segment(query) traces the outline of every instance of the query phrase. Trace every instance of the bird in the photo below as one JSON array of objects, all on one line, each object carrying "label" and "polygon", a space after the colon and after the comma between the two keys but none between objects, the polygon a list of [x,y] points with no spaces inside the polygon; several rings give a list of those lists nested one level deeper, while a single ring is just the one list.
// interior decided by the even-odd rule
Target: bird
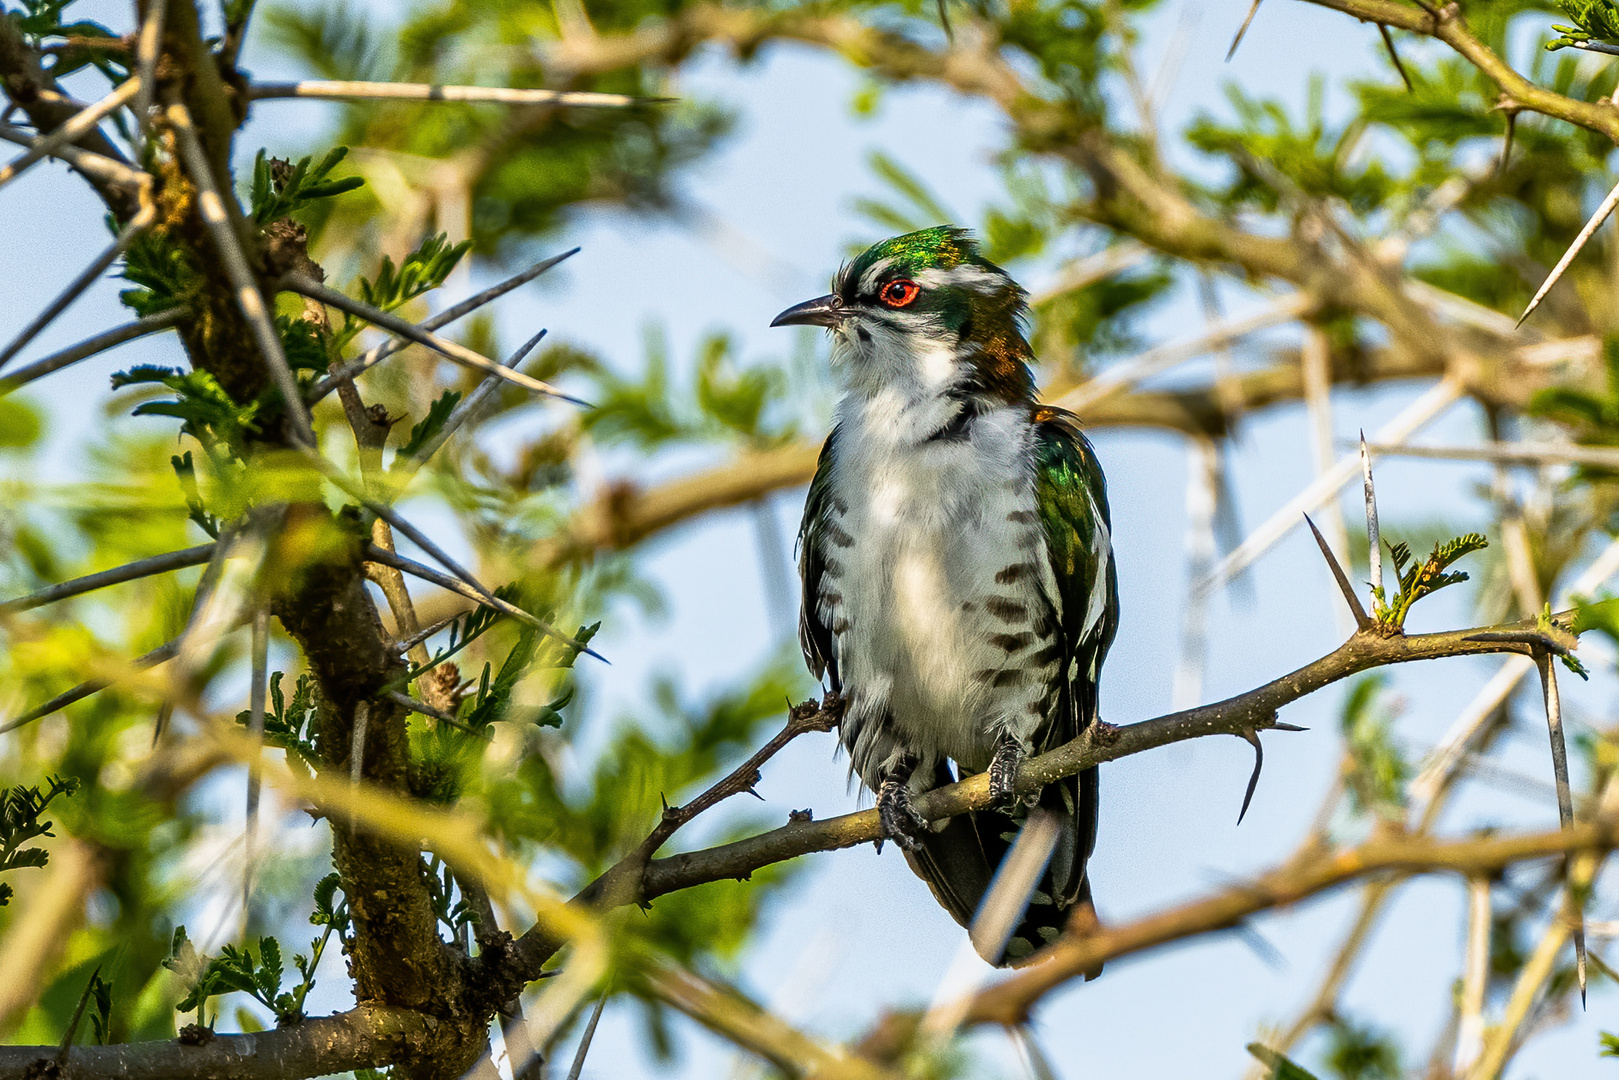
[{"label": "bird", "polygon": [[[1098,776],[1095,766],[1020,800],[1014,786],[1025,758],[1053,749],[1097,723],[1099,673],[1118,626],[1119,599],[1105,478],[1094,449],[1072,413],[1039,402],[1031,369],[1027,293],[962,229],[945,224],[877,242],[837,271],[830,294],[789,307],[771,325],[826,327],[840,397],[809,490],[797,542],[801,584],[800,643],[808,667],[843,703],[839,737],[853,774],[874,794],[882,830],[956,921],[967,928],[1033,805],[1055,814],[1059,841],[1019,923],[990,963],[1020,966],[1060,935],[1076,912],[1094,919],[1087,868],[1098,830]],[[915,808],[917,794],[987,770],[993,807],[929,824]]]}]

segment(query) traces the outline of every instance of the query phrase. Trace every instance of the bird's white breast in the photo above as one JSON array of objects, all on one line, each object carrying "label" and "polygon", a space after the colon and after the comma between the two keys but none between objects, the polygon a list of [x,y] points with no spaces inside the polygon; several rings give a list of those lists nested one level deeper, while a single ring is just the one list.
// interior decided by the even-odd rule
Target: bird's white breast
[{"label": "bird's white breast", "polygon": [[822,550],[827,563],[819,614],[832,631],[848,705],[842,735],[854,770],[872,787],[902,749],[921,758],[918,786],[931,784],[932,760],[950,757],[972,772],[985,767],[1003,731],[1024,741],[1040,724],[1055,668],[1050,600],[1056,593],[1036,512],[1027,408],[1006,407],[979,414],[962,437],[928,439],[952,419],[960,403],[931,393],[909,394],[890,388],[844,398],[830,477],[832,528]]}]

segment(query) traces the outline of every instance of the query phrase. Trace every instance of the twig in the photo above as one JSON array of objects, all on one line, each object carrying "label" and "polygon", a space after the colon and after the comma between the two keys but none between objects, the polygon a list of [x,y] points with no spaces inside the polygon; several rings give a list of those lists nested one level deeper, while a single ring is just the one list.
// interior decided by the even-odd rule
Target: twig
[{"label": "twig", "polygon": [[664,98],[643,98],[607,93],[415,83],[318,80],[297,82],[253,83],[246,89],[249,101],[299,98],[333,100],[400,100],[505,104],[522,106],[545,105],[563,107],[604,107],[615,108],[666,103],[674,99]]},{"label": "twig", "polygon": [[969,1023],[1018,1023],[1026,1019],[1032,1006],[1048,992],[1100,963],[1198,935],[1231,928],[1260,911],[1292,905],[1355,879],[1383,872],[1480,874],[1494,872],[1518,862],[1569,852],[1608,850],[1619,840],[1619,822],[1608,816],[1599,824],[1580,825],[1574,830],[1444,841],[1406,834],[1373,837],[1355,848],[1324,848],[1306,845],[1287,862],[1262,875],[1174,909],[1152,913],[1133,923],[1099,928],[1088,935],[1062,937],[1048,952],[1049,959],[981,992],[968,1015]]},{"label": "twig", "polygon": [[[1551,650],[1537,650],[1535,660],[1540,676],[1551,747],[1560,823],[1564,831],[1573,827],[1573,806],[1556,673]],[[1574,890],[1571,884],[1569,891],[1571,910],[1579,916],[1570,929],[1574,939],[1577,962],[1577,975],[1583,1004],[1586,993],[1586,953],[1583,923],[1583,911],[1574,897]]]},{"label": "twig", "polygon": [[1586,51],[1595,52],[1606,55],[1619,56],[1619,47],[1605,42],[1593,40],[1588,41],[1570,40],[1565,43],[1570,47]]},{"label": "twig", "polygon": [[[495,391],[504,380],[499,376],[491,373],[472,392],[453,409],[440,431],[425,443],[414,456],[403,463],[396,461],[393,468],[402,480],[414,475],[483,404]],[[514,370],[548,333],[542,329],[507,359],[506,366]]]},{"label": "twig", "polygon": [[156,83],[156,67],[162,41],[167,0],[149,0],[145,17],[140,26],[136,44],[136,69],[139,86],[132,105],[142,137],[150,136],[151,109]]},{"label": "twig", "polygon": [[1031,295],[1029,305],[1037,307],[1058,297],[1078,290],[1134,267],[1152,256],[1152,250],[1137,241],[1125,241],[1108,247],[1098,252],[1065,265],[1051,284]]},{"label": "twig", "polygon": [[1619,185],[1616,185],[1605,197],[1597,209],[1585,224],[1534,295],[1517,322],[1519,326],[1532,314],[1600,226],[1619,204]]},{"label": "twig", "polygon": [[[1204,580],[1213,562],[1216,548],[1215,530],[1219,501],[1220,448],[1215,440],[1206,437],[1189,440],[1185,546],[1188,582]],[[1178,708],[1190,707],[1201,700],[1208,645],[1208,594],[1192,589],[1185,601],[1182,613],[1180,644],[1172,691],[1172,705]]]},{"label": "twig", "polygon": [[1446,460],[1493,462],[1503,464],[1538,465],[1585,465],[1619,470],[1619,449],[1593,446],[1537,446],[1511,442],[1492,442],[1479,446],[1439,446],[1374,444],[1370,448],[1374,454]]},{"label": "twig", "polygon": [[691,972],[667,966],[655,969],[646,976],[647,987],[657,998],[735,1044],[767,1059],[789,1076],[838,1078],[842,1080],[898,1080],[894,1073],[843,1048],[828,1045],[795,1028],[730,988]]},{"label": "twig", "polygon": [[135,238],[148,227],[155,217],[154,205],[146,201],[133,219],[124,226],[113,243],[82,272],[0,352],[0,367],[2,367],[28,344],[107,270],[124,252]]},{"label": "twig", "polygon": [[566,1080],[580,1080],[584,1064],[609,995],[604,991],[598,999],[581,1038]]},{"label": "twig", "polygon": [[463,611],[443,618],[407,637],[391,642],[387,647],[390,652],[399,653],[407,652],[416,645],[426,641],[434,635],[442,631],[467,612]]},{"label": "twig", "polygon": [[1250,7],[1242,23],[1234,36],[1225,58],[1227,63],[1231,60],[1247,31],[1260,6],[1261,0],[1252,0]]},{"label": "twig", "polygon": [[412,697],[399,691],[390,690],[382,692],[384,697],[405,709],[428,716],[450,725],[468,734],[482,738],[482,736],[457,717],[428,703]]},{"label": "twig", "polygon": [[353,729],[351,737],[350,760],[351,783],[358,785],[363,777],[364,752],[368,726],[370,702],[363,700],[355,704]]},{"label": "twig", "polygon": [[139,76],[128,78],[109,94],[80,111],[56,129],[32,141],[28,150],[0,168],[0,188],[39,160],[54,155],[95,128],[103,118],[129,101],[142,86]]},{"label": "twig", "polygon": [[755,788],[761,777],[761,767],[792,740],[805,733],[832,730],[842,719],[844,704],[841,699],[830,693],[819,703],[809,700],[790,707],[787,725],[761,748],[730,773],[685,805],[672,807],[665,805],[660,820],[643,842],[599,877],[580,894],[581,898],[600,897],[613,906],[638,900],[644,888],[644,872],[658,850],[684,825],[702,813],[728,798],[745,792],[757,795]]},{"label": "twig", "polygon": [[[447,575],[374,545],[368,545],[365,554],[366,560],[385,564],[459,594],[516,619],[574,648],[605,662],[605,658],[587,646],[535,616],[496,596],[475,580],[469,581],[464,577]],[[400,529],[409,538],[431,554],[436,545],[424,545],[410,533],[415,531],[412,527],[410,532]]]},{"label": "twig", "polygon": [[67,1068],[72,1045],[92,990],[102,965],[98,964],[86,984],[67,1027],[55,1062],[59,1075],[68,1076]]},{"label": "twig", "polygon": [[73,364],[130,341],[171,328],[189,314],[185,308],[176,308],[155,314],[107,331],[29,364],[0,379],[0,397],[9,394],[21,387]]},{"label": "twig", "polygon": [[1356,627],[1362,630],[1369,629],[1373,624],[1357,597],[1352,586],[1339,562],[1319,529],[1306,513],[1304,518],[1314,537],[1352,614]]},{"label": "twig", "polygon": [[1387,24],[1379,22],[1378,27],[1381,37],[1391,61],[1401,77],[1409,94],[1414,92],[1414,87],[1411,79],[1399,56]]},{"label": "twig", "polygon": [[12,600],[0,602],[0,614],[11,614],[31,609],[109,586],[205,563],[212,557],[216,545],[211,543],[144,559],[116,568],[69,580]]},{"label": "twig", "polygon": [[351,298],[344,294],[296,273],[284,275],[280,283],[282,287],[329,305],[434,350],[452,361],[499,377],[531,391],[586,407],[590,404],[561,391],[546,383],[514,371],[497,362],[455,342],[440,337],[396,316]]},{"label": "twig", "polygon": [[[418,327],[424,331],[436,331],[537,277],[582,250],[576,247],[561,254],[542,260],[520,273],[500,282],[422,322]],[[333,370],[313,386],[308,397],[311,402],[318,402],[334,390],[340,383],[361,373],[382,360],[406,347],[412,340],[392,339],[375,347],[356,360]]]},{"label": "twig", "polygon": [[[1249,565],[1295,527],[1301,516],[1332,497],[1351,480],[1359,469],[1358,455],[1352,454],[1339,459],[1332,468],[1318,477],[1254,531],[1234,550],[1227,555],[1198,587],[1212,590],[1225,583]],[[1377,432],[1379,442],[1403,441],[1448,409],[1461,396],[1462,384],[1447,375]]]},{"label": "twig", "polygon": [[[12,720],[0,725],[0,736],[68,706],[111,685],[111,680],[99,678],[86,681]],[[129,662],[129,668],[134,671],[142,671],[172,659],[177,655],[182,639],[176,638]]]},{"label": "twig", "polygon": [[1012,848],[997,869],[990,888],[973,920],[968,936],[981,957],[994,964],[1002,955],[1052,855],[1059,837],[1061,823],[1055,811],[1033,809],[1019,830]]},{"label": "twig", "polygon": [[199,140],[186,107],[177,103],[168,107],[167,114],[192,183],[197,189],[199,210],[215,244],[239,306],[252,331],[258,348],[284,400],[295,440],[307,448],[316,445],[310,417],[299,386],[286,358],[278,331],[267,309],[257,281],[213,179],[208,158]]},{"label": "twig", "polygon": [[[151,183],[151,177],[112,157],[69,144],[54,146],[47,155],[63,161],[91,180],[106,185],[138,190]],[[34,147],[38,141],[32,133],[22,128],[0,122],[0,138],[28,148]]]},{"label": "twig", "polygon": [[[1474,641],[1475,629],[1391,637],[1358,633],[1334,651],[1293,672],[1246,693],[1215,703],[1120,727],[1103,725],[1047,754],[1028,760],[1019,771],[1016,791],[1028,795],[1093,765],[1189,739],[1213,735],[1235,735],[1273,727],[1279,709],[1325,686],[1373,668],[1431,658],[1499,652],[1530,654],[1535,647],[1519,642]],[[643,877],[642,896],[647,899],[708,881],[742,876],[767,865],[809,853],[871,842],[883,834],[875,809],[828,819],[795,821],[775,830],[702,851],[679,854],[651,861]],[[982,774],[918,795],[915,805],[923,817],[932,820],[990,806],[988,779]],[[1531,620],[1500,628],[1528,633],[1536,628]],[[1576,612],[1563,612],[1553,617],[1562,625],[1571,624]],[[1619,608],[1618,600],[1594,606],[1604,612]],[[600,878],[586,893],[600,892]]]},{"label": "twig", "polygon": [[[267,688],[270,607],[262,602],[255,607],[252,620],[251,669],[248,733],[255,742],[263,745]],[[245,812],[242,938],[246,939],[251,927],[252,903],[252,880],[256,854],[256,840],[260,803],[262,770],[256,755],[249,765]]]}]

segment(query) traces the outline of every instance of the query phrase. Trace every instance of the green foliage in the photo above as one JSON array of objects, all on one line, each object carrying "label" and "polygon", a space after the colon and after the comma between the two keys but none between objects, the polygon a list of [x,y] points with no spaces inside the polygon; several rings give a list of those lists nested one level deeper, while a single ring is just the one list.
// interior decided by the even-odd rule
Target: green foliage
[{"label": "green foliage", "polygon": [[186,304],[203,286],[204,282],[189,253],[183,246],[172,241],[164,230],[151,230],[140,233],[126,249],[120,276],[136,284],[137,288],[121,291],[120,296],[122,303],[144,318]]},{"label": "green foliage", "polygon": [[396,471],[405,469],[420,453],[427,443],[439,435],[463,395],[458,391],[446,390],[430,405],[427,415],[419,422],[413,425],[409,438],[396,452],[391,468]]},{"label": "green foliage", "polygon": [[[265,744],[286,750],[288,765],[311,776],[317,767],[319,760],[314,728],[318,715],[315,699],[315,685],[307,674],[298,676],[290,702],[285,696],[282,686],[283,672],[277,671],[269,674],[267,708],[263,717]],[[251,710],[242,710],[236,716],[237,722],[246,725],[251,720]]]},{"label": "green foliage", "polygon": [[[881,150],[868,154],[868,166],[901,200],[900,206],[869,197],[854,200],[853,209],[877,225],[887,234],[907,233],[942,224],[951,224],[960,219],[944,207],[922,179]],[[859,244],[850,251],[851,255],[859,253],[867,245]]]},{"label": "green foliage", "polygon": [[101,979],[99,971],[92,975],[90,985],[90,1008],[89,1013],[95,1040],[99,1045],[106,1045],[112,1041],[112,1003],[113,983]]},{"label": "green foliage", "polygon": [[1619,44],[1619,11],[1610,0],[1558,0],[1562,9],[1577,25],[1572,27],[1553,24],[1553,29],[1559,31],[1563,36],[1548,42],[1544,48],[1551,51],[1594,40],[1601,41],[1611,44]]},{"label": "green foliage", "polygon": [[428,887],[429,897],[437,920],[447,928],[453,940],[464,940],[468,927],[477,923],[477,919],[463,891],[458,890],[457,882],[450,867],[435,856],[430,860],[424,879]]},{"label": "green foliage", "polygon": [[[33,839],[52,836],[53,822],[41,819],[47,807],[59,795],[72,795],[79,790],[79,780],[73,777],[63,778],[52,776],[44,793],[39,787],[19,785],[5,790],[0,799],[0,872],[25,867],[44,867],[48,861],[48,854],[44,848],[21,846]],[[8,884],[0,883],[0,906],[7,905],[15,890]]]},{"label": "green foliage", "polygon": [[330,937],[335,933],[342,940],[350,924],[347,900],[334,901],[340,887],[338,874],[332,873],[321,879],[314,891],[314,909],[309,922],[323,928],[321,935],[311,941],[309,954],[296,954],[292,960],[300,978],[289,990],[282,990],[284,966],[280,944],[272,937],[260,937],[256,953],[249,948],[223,944],[219,957],[201,957],[182,926],[175,929],[168,957],[162,961],[164,967],[180,976],[188,991],[175,1007],[180,1013],[196,1010],[199,1025],[212,1027],[204,1012],[210,999],[235,992],[245,993],[271,1011],[279,1026],[297,1023],[305,1018],[304,1004],[315,983],[315,973]]},{"label": "green foliage", "polygon": [[[43,422],[37,409],[25,402],[12,397],[0,397],[0,449],[18,450],[30,447],[37,441],[43,432]],[[0,383],[0,393],[4,392],[3,383]]]},{"label": "green foliage", "polygon": [[699,344],[694,383],[690,397],[679,394],[670,383],[668,355],[660,333],[649,333],[646,364],[640,379],[624,378],[594,363],[585,369],[597,385],[589,396],[596,406],[580,418],[586,429],[602,440],[625,442],[648,449],[667,443],[732,440],[758,448],[779,445],[797,435],[787,399],[788,383],[778,365],[764,363],[743,367],[738,363],[733,342],[727,334],[710,335]]},{"label": "green foliage", "polygon": [[388,256],[384,256],[380,269],[374,279],[362,278],[359,284],[360,299],[371,306],[390,311],[440,286],[471,247],[470,240],[451,246],[445,234],[441,233],[427,238],[396,267]]},{"label": "green foliage", "polygon": [[301,159],[294,165],[282,160],[268,158],[265,151],[260,150],[255,158],[249,198],[249,216],[260,226],[297,214],[317,200],[328,199],[364,186],[364,178],[357,176],[334,178],[329,174],[347,157],[348,149],[345,145],[330,149],[315,165],[310,155]]},{"label": "green foliage", "polygon": [[1489,542],[1480,534],[1470,533],[1435,545],[1428,559],[1420,564],[1414,563],[1408,546],[1402,542],[1385,542],[1394,565],[1400,589],[1392,600],[1386,600],[1383,589],[1374,590],[1374,617],[1388,630],[1403,630],[1410,609],[1419,600],[1445,587],[1468,580],[1468,575],[1462,571],[1445,572],[1449,566],[1467,554],[1486,548]]},{"label": "green foliage", "polygon": [[170,461],[182,489],[188,513],[188,518],[213,539],[219,539],[220,523],[217,517],[208,513],[202,500],[196,477],[196,472],[191,450],[187,450],[183,454],[171,456]]},{"label": "green foliage", "polygon": [[1246,1048],[1251,1055],[1269,1070],[1265,1080],[1318,1080],[1314,1075],[1282,1054],[1262,1044],[1256,1042],[1248,1044]]},{"label": "green foliage", "polygon": [[[1236,117],[1236,125],[1222,125],[1206,114],[1194,121],[1185,134],[1190,143],[1207,154],[1223,156],[1234,165],[1236,176],[1226,187],[1210,189],[1209,193],[1225,210],[1258,209],[1271,213],[1280,208],[1294,190],[1307,196],[1340,200],[1357,214],[1365,214],[1385,204],[1395,185],[1376,156],[1359,164],[1353,151],[1365,132],[1365,120],[1358,117],[1338,129],[1326,125],[1324,82],[1317,76],[1311,82],[1303,125],[1296,125],[1279,101],[1250,99],[1238,86],[1228,84],[1227,95]],[[1274,177],[1282,177],[1292,188],[1282,190]]]},{"label": "green foliage", "polygon": [[1345,779],[1352,806],[1358,813],[1375,815],[1391,821],[1403,821],[1405,806],[1404,785],[1410,774],[1410,768],[1393,739],[1393,716],[1381,699],[1387,680],[1379,674],[1357,679],[1352,685],[1341,716],[1341,726],[1350,763]]},{"label": "green foliage", "polygon": [[1405,1075],[1400,1064],[1398,1049],[1388,1036],[1369,1027],[1360,1026],[1340,1017],[1330,1027],[1330,1042],[1325,1055],[1326,1067],[1340,1080],[1400,1080]]},{"label": "green foliage", "polygon": [[1600,1057],[1619,1057],[1619,1036],[1606,1032],[1600,1032]]},{"label": "green foliage", "polygon": [[152,365],[140,365],[112,376],[112,389],[155,384],[168,388],[176,394],[174,399],[142,402],[132,411],[135,416],[166,416],[182,419],[180,432],[199,440],[210,453],[240,459],[245,455],[248,437],[259,432],[260,401],[242,404],[235,401],[209,372],[197,369],[187,371]]}]

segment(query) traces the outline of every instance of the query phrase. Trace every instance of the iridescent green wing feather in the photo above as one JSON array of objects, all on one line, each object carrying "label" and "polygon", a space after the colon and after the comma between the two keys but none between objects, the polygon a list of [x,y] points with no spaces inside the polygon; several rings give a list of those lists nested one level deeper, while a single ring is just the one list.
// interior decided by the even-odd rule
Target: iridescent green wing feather
[{"label": "iridescent green wing feather", "polygon": [[[1043,752],[1075,738],[1097,718],[1097,683],[1102,663],[1117,629],[1118,595],[1105,482],[1099,462],[1072,413],[1041,406],[1034,413],[1036,436],[1036,498],[1056,585],[1052,607],[1057,626],[1061,665],[1053,691],[1047,726],[1037,739],[1036,749]],[[1068,826],[1047,870],[1049,893],[1056,901],[1054,908],[1031,907],[1018,934],[1037,945],[1053,926],[1065,923],[1073,906],[1090,902],[1086,864],[1095,846],[1099,801],[1099,774],[1095,767],[1046,788],[1040,804],[1065,815]]]},{"label": "iridescent green wing feather", "polygon": [[822,447],[817,470],[810,484],[799,535],[799,566],[801,582],[800,643],[807,665],[817,679],[829,675],[831,690],[841,692],[841,680],[833,635],[817,611],[821,582],[825,569],[823,532],[828,524],[831,507],[830,465],[833,445],[838,433],[835,427]]},{"label": "iridescent green wing feather", "polygon": [[1105,483],[1101,466],[1072,413],[1043,405],[1036,410],[1036,499],[1059,594],[1054,599],[1065,662],[1061,678],[1070,682],[1073,692],[1073,729],[1060,735],[1070,739],[1095,717],[1095,688],[1103,660],[1115,634],[1118,620],[1117,575],[1111,548],[1111,530]]}]

